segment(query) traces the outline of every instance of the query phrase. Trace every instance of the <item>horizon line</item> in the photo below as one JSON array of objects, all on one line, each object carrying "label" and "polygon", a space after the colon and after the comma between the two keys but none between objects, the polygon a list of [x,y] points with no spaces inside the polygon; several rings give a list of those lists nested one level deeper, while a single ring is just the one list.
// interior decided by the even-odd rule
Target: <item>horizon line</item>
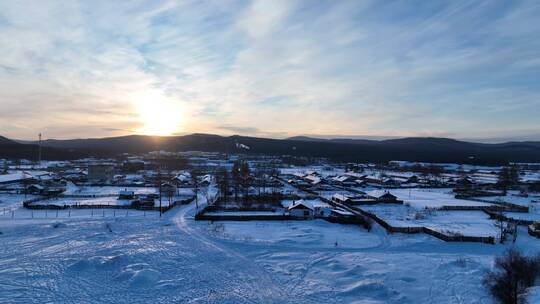
[{"label": "horizon line", "polygon": [[[224,133],[187,132],[183,133],[178,133],[167,135],[135,134],[137,133],[113,136],[92,137],[58,138],[50,138],[42,139],[43,141],[50,140],[87,140],[113,138],[135,136],[142,136],[158,138],[164,138],[184,136],[195,135],[209,135],[225,137],[232,137],[234,136],[283,140],[293,139],[296,137],[302,137],[323,140],[358,140],[381,141],[396,139],[417,138],[425,138],[447,139],[465,142],[491,144],[499,144],[513,142],[540,142],[540,135],[508,137],[493,137],[489,138],[477,137],[469,137],[463,138],[446,136],[424,135],[405,135],[401,136],[383,135],[335,135],[331,134],[327,135],[315,134],[301,134],[289,136],[276,136],[266,135],[230,133]],[[25,143],[34,143],[38,141],[37,139],[18,139],[5,136],[4,137],[13,141]]]}]

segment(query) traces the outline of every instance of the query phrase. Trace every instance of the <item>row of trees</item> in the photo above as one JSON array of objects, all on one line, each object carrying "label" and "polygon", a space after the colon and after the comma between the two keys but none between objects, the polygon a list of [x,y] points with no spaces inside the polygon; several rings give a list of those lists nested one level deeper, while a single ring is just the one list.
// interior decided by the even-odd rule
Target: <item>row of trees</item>
[{"label": "row of trees", "polygon": [[250,168],[249,164],[246,161],[241,160],[234,162],[234,164],[230,171],[223,167],[217,169],[215,174],[218,187],[220,191],[220,196],[222,200],[226,202],[230,199],[231,189],[235,202],[241,195],[244,200],[247,200],[250,194],[249,191],[251,187],[256,188],[259,196],[267,193],[267,189],[271,189],[272,194],[276,191],[276,183],[275,178],[280,173],[273,165],[266,163]]},{"label": "row of trees", "polygon": [[505,191],[519,183],[519,171],[517,167],[515,166],[505,166],[499,171],[498,178],[497,186],[501,189]]}]

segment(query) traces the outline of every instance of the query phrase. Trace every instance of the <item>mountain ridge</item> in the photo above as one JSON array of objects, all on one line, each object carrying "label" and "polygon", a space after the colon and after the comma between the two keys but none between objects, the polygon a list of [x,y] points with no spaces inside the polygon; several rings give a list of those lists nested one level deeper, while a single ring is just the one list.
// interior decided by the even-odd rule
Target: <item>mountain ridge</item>
[{"label": "mountain ridge", "polygon": [[[435,162],[446,162],[492,164],[501,164],[509,162],[540,162],[540,142],[533,141],[492,144],[461,141],[447,138],[427,137],[414,137],[378,140],[356,139],[321,139],[305,137],[296,137],[284,139],[275,139],[235,135],[225,136],[211,134],[195,133],[187,135],[167,136],[132,135],[114,137],[78,139],[50,139],[42,141],[42,147],[49,149],[57,149],[51,152],[54,157],[54,152],[72,157],[77,155],[86,156],[108,157],[123,153],[142,153],[159,150],[174,151],[207,151],[211,152],[286,155],[310,157],[323,157],[338,161],[377,162],[385,162],[391,160],[401,160]],[[28,144],[17,143],[6,138],[10,142],[23,146],[32,146],[36,149],[35,141]],[[239,143],[249,147],[249,149],[238,149]]]}]

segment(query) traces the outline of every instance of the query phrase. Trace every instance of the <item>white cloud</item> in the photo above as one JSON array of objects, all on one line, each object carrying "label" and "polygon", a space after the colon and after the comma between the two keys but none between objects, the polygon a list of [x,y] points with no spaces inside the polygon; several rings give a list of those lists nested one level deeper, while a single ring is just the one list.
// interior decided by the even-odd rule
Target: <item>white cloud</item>
[{"label": "white cloud", "polygon": [[540,9],[535,3],[520,2],[506,7],[489,2],[470,3],[466,1],[429,5],[412,10],[411,4],[370,1],[343,1],[326,3],[307,1],[200,2],[194,1],[76,2],[28,2],[0,2],[0,107],[10,110],[0,112],[0,134],[21,138],[30,137],[38,131],[56,137],[115,135],[142,128],[143,118],[137,96],[160,96],[183,113],[183,128],[178,132],[223,132],[222,126],[232,126],[258,134],[291,135],[302,133],[384,135],[455,134],[463,137],[472,129],[492,131],[486,124],[501,120],[509,128],[532,130],[540,128],[532,116],[539,114],[539,88],[529,84],[538,70],[537,58],[540,46],[533,38],[540,34],[534,16]]}]

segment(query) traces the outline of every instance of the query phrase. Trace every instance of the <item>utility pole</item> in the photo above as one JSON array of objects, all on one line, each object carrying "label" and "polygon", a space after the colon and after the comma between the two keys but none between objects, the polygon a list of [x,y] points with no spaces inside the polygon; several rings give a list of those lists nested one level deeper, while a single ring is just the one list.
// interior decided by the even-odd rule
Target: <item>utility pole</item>
[{"label": "utility pole", "polygon": [[38,150],[38,167],[41,168],[42,149],[42,135],[43,134],[39,133]]},{"label": "utility pole", "polygon": [[160,218],[162,215],[162,183],[161,170],[161,166],[159,162],[159,156],[158,159],[158,174],[159,192],[159,204]]}]

